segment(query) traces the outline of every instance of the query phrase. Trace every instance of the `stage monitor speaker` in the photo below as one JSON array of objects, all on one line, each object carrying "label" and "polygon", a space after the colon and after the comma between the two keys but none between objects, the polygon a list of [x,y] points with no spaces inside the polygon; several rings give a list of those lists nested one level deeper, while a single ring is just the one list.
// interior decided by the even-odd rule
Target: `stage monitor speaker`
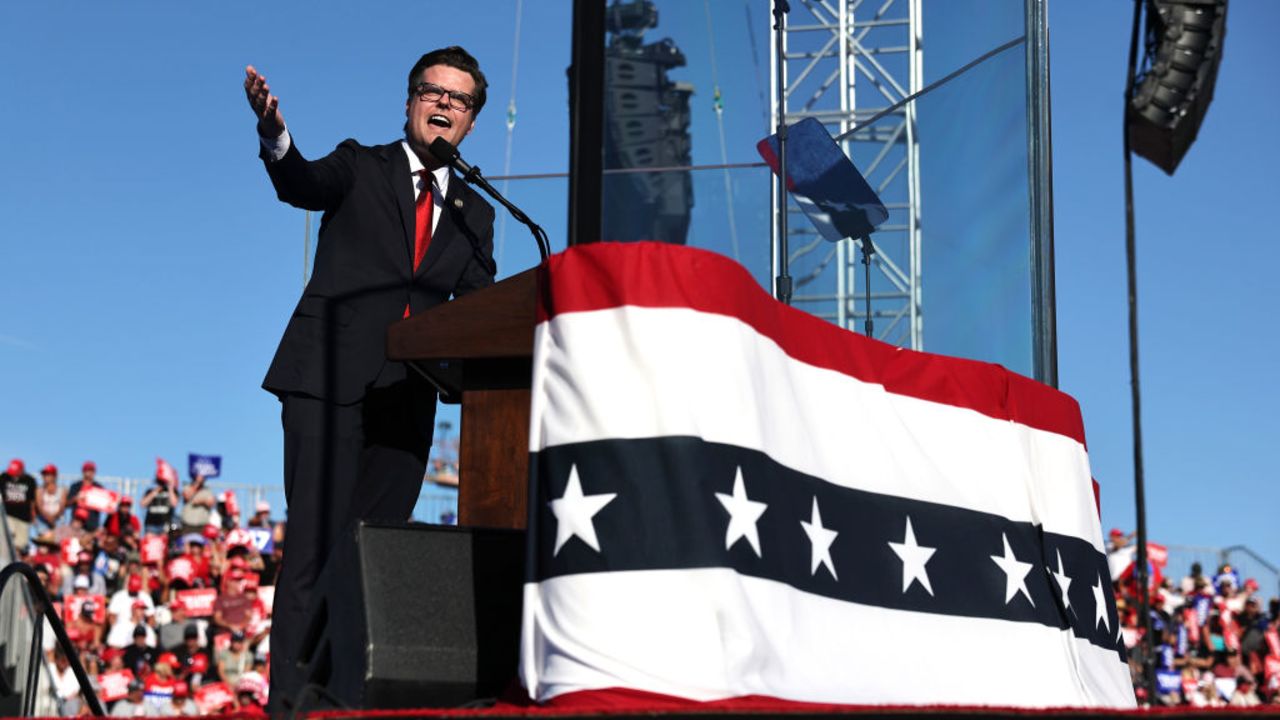
[{"label": "stage monitor speaker", "polygon": [[334,550],[318,582],[312,614],[301,655],[309,682],[322,687],[344,706],[356,708],[452,707],[501,694],[517,677],[525,537],[523,531],[366,522],[360,525]]},{"label": "stage monitor speaker", "polygon": [[1134,89],[1127,121],[1133,151],[1172,175],[1194,140],[1212,99],[1225,37],[1226,0],[1146,0],[1146,69]]}]

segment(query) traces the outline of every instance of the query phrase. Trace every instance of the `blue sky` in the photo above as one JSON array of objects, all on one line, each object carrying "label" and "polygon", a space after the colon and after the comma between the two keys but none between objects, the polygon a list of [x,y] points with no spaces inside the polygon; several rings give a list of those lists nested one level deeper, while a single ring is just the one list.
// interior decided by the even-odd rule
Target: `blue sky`
[{"label": "blue sky", "polygon": [[[437,2],[177,3],[142,0],[128,4],[8,2],[0,5],[0,127],[5,171],[0,177],[0,402],[0,458],[21,457],[33,468],[53,461],[70,477],[88,457],[107,475],[149,477],[157,455],[183,466],[187,452],[222,453],[228,482],[279,486],[279,405],[258,386],[302,283],[303,214],[277,202],[256,156],[256,137],[240,85],[247,62],[261,69],[282,98],[282,109],[303,152],[318,156],[348,136],[373,144],[399,136],[406,74],[418,53],[457,41],[479,56],[491,80],[489,104],[461,151],[491,177],[505,168],[505,107],[512,91],[514,1],[474,0],[462,6]],[[1138,159],[1136,183],[1148,509],[1152,539],[1180,545],[1247,545],[1280,563],[1280,493],[1275,489],[1278,394],[1271,383],[1277,348],[1274,268],[1280,261],[1271,209],[1280,193],[1273,168],[1280,159],[1280,101],[1265,89],[1280,52],[1266,33],[1280,23],[1280,4],[1264,0],[1233,2],[1218,91],[1199,139],[1173,179]],[[1131,7],[1121,0],[1056,0],[1050,3],[1060,382],[1083,405],[1094,473],[1103,485],[1104,527],[1133,528],[1125,302],[1120,116]],[[566,165],[569,2],[528,2],[522,19],[512,173],[561,172]],[[731,137],[760,137],[759,87],[751,64],[720,63]],[[547,228],[557,249],[563,247],[564,181],[512,183],[509,194]],[[768,27],[766,16],[747,21],[740,0],[712,0],[718,51]],[[521,228],[508,226],[502,260],[503,273],[528,267],[536,256]],[[665,24],[706,30],[702,3],[668,4]],[[708,123],[710,92],[695,96],[695,123]],[[730,162],[756,160],[750,144],[729,147]],[[719,162],[717,149],[695,149],[696,162]],[[702,63],[705,46],[689,40],[690,64]],[[924,29],[943,48],[945,23]]]}]

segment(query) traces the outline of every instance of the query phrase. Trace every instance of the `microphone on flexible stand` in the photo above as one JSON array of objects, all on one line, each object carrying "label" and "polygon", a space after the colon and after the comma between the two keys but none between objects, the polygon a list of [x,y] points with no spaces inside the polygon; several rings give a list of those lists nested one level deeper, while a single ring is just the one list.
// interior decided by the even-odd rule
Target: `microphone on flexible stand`
[{"label": "microphone on flexible stand", "polygon": [[478,186],[507,209],[515,219],[529,227],[537,243],[541,260],[546,261],[550,251],[550,245],[544,230],[530,219],[526,214],[500,194],[482,175],[479,168],[471,165],[461,158],[458,149],[447,140],[438,136],[429,146],[429,151],[439,161],[457,170],[466,182]]}]

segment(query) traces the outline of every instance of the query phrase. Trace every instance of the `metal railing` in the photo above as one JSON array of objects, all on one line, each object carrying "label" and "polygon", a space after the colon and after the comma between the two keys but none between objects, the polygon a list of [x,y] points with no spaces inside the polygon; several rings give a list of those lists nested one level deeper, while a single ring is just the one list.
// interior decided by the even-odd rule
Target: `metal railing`
[{"label": "metal railing", "polygon": [[1251,548],[1241,545],[1222,547],[1168,545],[1168,560],[1164,574],[1176,585],[1180,579],[1189,575],[1192,563],[1200,563],[1204,575],[1212,579],[1221,565],[1229,565],[1238,573],[1242,581],[1247,578],[1254,578],[1258,582],[1260,595],[1280,598],[1280,569]]},{"label": "metal railing", "polygon": [[[0,598],[0,715],[16,715],[24,717],[46,717],[58,714],[58,702],[52,677],[43,653],[43,633],[47,622],[66,656],[92,712],[100,717],[105,714],[91,683],[37,574],[28,564],[17,562],[6,515],[0,512]],[[15,577],[22,577],[26,582],[8,582]]]}]

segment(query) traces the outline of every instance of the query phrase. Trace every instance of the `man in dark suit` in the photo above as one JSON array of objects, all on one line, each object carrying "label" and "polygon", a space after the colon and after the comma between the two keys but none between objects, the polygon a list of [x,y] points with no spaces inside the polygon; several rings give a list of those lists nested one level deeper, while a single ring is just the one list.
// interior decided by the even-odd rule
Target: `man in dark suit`
[{"label": "man in dark suit", "polygon": [[406,520],[420,491],[430,445],[436,400],[434,389],[403,364],[385,359],[385,334],[392,322],[493,283],[493,208],[430,155],[429,143],[441,136],[457,146],[466,137],[485,101],[487,83],[474,58],[458,46],[426,53],[409,73],[404,140],[370,148],[348,139],[321,160],[306,161],[286,128],[277,97],[253,66],[246,68],[245,92],[256,117],[262,158],[280,200],[301,208],[323,212],[313,273],[291,318],[262,386],[281,398],[285,448],[285,489],[288,511],[286,546],[273,608],[271,702],[276,711],[289,707],[304,680],[296,664],[316,578],[339,535],[361,519]]}]

